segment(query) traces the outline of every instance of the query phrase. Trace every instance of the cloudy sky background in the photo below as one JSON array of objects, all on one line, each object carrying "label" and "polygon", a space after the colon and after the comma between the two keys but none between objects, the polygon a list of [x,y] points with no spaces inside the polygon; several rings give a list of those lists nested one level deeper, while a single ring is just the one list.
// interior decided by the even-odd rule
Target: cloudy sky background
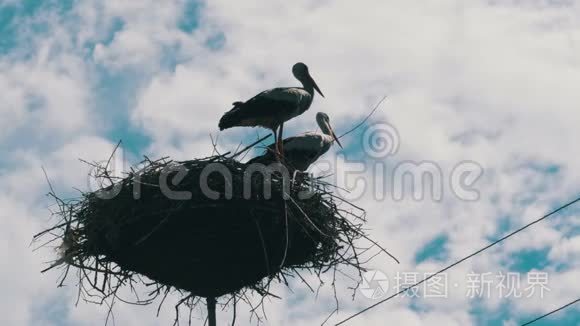
[{"label": "cloudy sky background", "polygon": [[[126,159],[133,164],[144,154],[153,157],[169,155],[180,159],[205,156],[213,152],[209,135],[217,136],[217,121],[234,100],[243,100],[268,87],[296,85],[289,70],[296,61],[305,61],[327,98],[317,97],[309,112],[287,124],[286,135],[317,129],[313,119],[316,111],[327,111],[338,133],[347,130],[386,94],[389,98],[369,123],[387,122],[396,128],[400,137],[400,151],[384,160],[390,174],[399,162],[434,161],[447,176],[460,161],[475,161],[486,171],[477,183],[479,201],[462,201],[446,187],[442,201],[386,198],[376,201],[370,188],[355,203],[367,209],[370,235],[402,260],[400,266],[381,255],[368,264],[392,278],[397,272],[435,271],[580,194],[580,151],[578,147],[580,115],[580,2],[569,0],[421,1],[290,1],[198,2],[183,0],[132,0],[36,1],[0,0],[0,249],[1,267],[0,320],[1,325],[102,325],[108,308],[83,303],[74,308],[76,290],[72,279],[65,288],[56,289],[57,272],[39,273],[55,255],[51,250],[32,252],[31,236],[50,224],[48,189],[41,167],[45,168],[59,194],[74,194],[73,187],[87,189],[87,167],[77,160],[105,160],[119,139],[123,140]],[[452,270],[448,278],[461,284],[469,273],[548,271],[550,291],[542,298],[468,299],[464,287],[451,288],[448,299],[395,299],[352,321],[352,325],[396,323],[402,325],[516,325],[580,297],[580,207],[569,209]],[[274,291],[285,299],[267,302],[268,325],[320,324],[334,308],[331,289],[326,285],[317,299],[297,283],[293,293],[279,286]],[[171,297],[157,319],[154,307],[116,305],[116,325],[169,325],[174,319]],[[219,150],[227,151],[267,133],[264,129],[240,129],[219,133]],[[376,301],[359,295],[352,302],[346,277],[337,285],[342,298],[340,314],[330,320],[335,322]],[[345,149],[337,153],[376,164],[361,151],[362,130],[344,139]],[[579,325],[580,311],[578,305],[537,325]],[[334,150],[325,155],[337,169],[347,165]],[[248,323],[247,307],[238,308],[238,323]],[[230,319],[232,309],[217,313],[220,320]],[[375,177],[369,168],[364,177],[370,184]]]}]

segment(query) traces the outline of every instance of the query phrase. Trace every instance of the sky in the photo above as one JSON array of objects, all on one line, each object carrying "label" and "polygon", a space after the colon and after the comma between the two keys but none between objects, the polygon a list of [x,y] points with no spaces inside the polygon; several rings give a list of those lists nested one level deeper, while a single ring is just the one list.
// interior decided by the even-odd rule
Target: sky
[{"label": "sky", "polygon": [[[316,129],[315,112],[326,112],[339,135],[363,119],[381,98],[388,97],[363,127],[341,139],[345,149],[334,146],[311,172],[333,171],[334,183],[352,192],[336,191],[367,210],[369,235],[401,260],[398,265],[383,254],[372,259],[366,267],[385,276],[390,286],[403,274],[408,281],[440,269],[580,195],[580,152],[578,148],[580,113],[580,1],[568,0],[445,0],[414,2],[399,0],[338,1],[288,1],[92,0],[0,0],[0,258],[5,262],[0,271],[0,324],[5,325],[104,325],[108,307],[82,303],[75,307],[76,287],[72,278],[64,288],[57,288],[59,271],[40,273],[55,256],[53,249],[32,250],[31,237],[51,224],[44,167],[56,191],[64,196],[78,194],[74,188],[89,190],[88,167],[78,159],[105,161],[121,138],[126,165],[137,163],[142,156],[189,159],[213,154],[212,137],[219,151],[226,152],[269,133],[262,129],[240,128],[219,132],[217,122],[234,101],[247,99],[266,88],[297,85],[290,68],[297,61],[305,62],[326,97],[316,97],[310,110],[285,125],[285,136]],[[518,325],[580,297],[580,207],[571,207],[450,270],[446,298],[399,296],[351,321],[348,325]],[[291,291],[279,285],[272,290],[283,299],[266,301],[267,325],[318,325],[334,310],[333,290],[326,284],[317,297],[297,281]],[[499,295],[495,282],[492,294],[469,297],[471,279],[509,274],[521,276],[520,291],[529,286],[533,275],[548,275],[546,294],[529,296]],[[174,295],[156,318],[156,308],[116,304],[114,311],[116,325],[168,325],[174,321]],[[348,274],[336,281],[341,308],[329,321],[330,325],[378,301],[358,291],[354,301],[347,287],[359,281]],[[440,187],[414,199],[414,188],[401,187],[402,169],[415,165],[438,173]],[[536,325],[580,325],[580,304],[540,321]],[[252,323],[247,307],[238,307],[238,324]],[[231,307],[218,312],[218,320],[231,320]],[[203,324],[204,309],[194,312],[194,323]],[[376,278],[369,286],[377,288]]]}]

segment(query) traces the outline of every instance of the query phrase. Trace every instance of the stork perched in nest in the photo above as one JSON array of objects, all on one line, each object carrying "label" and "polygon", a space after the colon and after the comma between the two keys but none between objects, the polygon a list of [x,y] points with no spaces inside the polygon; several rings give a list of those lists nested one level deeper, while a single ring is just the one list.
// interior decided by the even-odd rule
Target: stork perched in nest
[{"label": "stork perched in nest", "polygon": [[234,102],[232,109],[224,114],[219,122],[220,131],[226,129],[239,126],[247,126],[254,127],[258,126],[270,129],[274,134],[276,151],[279,156],[283,153],[282,143],[283,129],[283,123],[305,112],[311,106],[314,96],[315,89],[322,96],[324,96],[314,80],[310,75],[308,67],[303,63],[299,62],[293,66],[292,70],[293,76],[302,83],[303,87],[284,87],[267,90],[262,92],[245,102]]},{"label": "stork perched in nest", "polygon": [[[300,135],[288,138],[283,140],[284,147],[284,151],[283,155],[285,163],[292,169],[300,171],[304,171],[320,157],[330,149],[332,143],[336,141],[338,145],[342,148],[341,144],[334,132],[330,124],[328,114],[319,111],[316,116],[316,120],[322,132],[310,132]],[[268,147],[266,153],[250,160],[247,164],[257,163],[268,164],[275,162],[276,158],[273,152],[274,148],[274,144]]]}]

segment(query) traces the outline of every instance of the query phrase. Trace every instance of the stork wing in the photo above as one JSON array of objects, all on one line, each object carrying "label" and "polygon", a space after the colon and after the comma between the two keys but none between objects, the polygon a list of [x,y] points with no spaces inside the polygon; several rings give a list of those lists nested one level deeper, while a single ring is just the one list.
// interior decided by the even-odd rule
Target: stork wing
[{"label": "stork wing", "polygon": [[237,102],[233,103],[234,107],[223,116],[220,121],[219,126],[221,130],[237,126],[256,126],[260,125],[265,127],[276,126],[279,120],[285,121],[285,117],[297,108],[304,95],[302,89],[290,87],[292,88],[276,88],[262,92],[245,102]]},{"label": "stork wing", "polygon": [[[296,145],[297,145],[302,142],[301,140],[306,137],[310,137],[311,135],[315,136],[318,134],[314,132],[308,132],[300,135],[285,138],[282,142],[283,142],[283,146],[285,150],[291,149]],[[275,144],[273,143],[269,145],[268,145],[264,154],[272,153],[275,149]]]},{"label": "stork wing", "polygon": [[[253,158],[247,162],[247,164],[256,163],[268,164],[274,162],[276,158],[275,157],[275,143],[272,143],[266,147],[264,153],[258,156]],[[285,139],[283,141],[284,146],[293,141],[296,137],[289,137]]]},{"label": "stork wing", "polygon": [[[307,133],[297,136],[287,138],[283,140],[284,146],[284,158],[288,166],[299,170],[304,171],[322,155],[328,150],[330,146],[322,142],[322,135],[313,132],[311,133]],[[276,158],[274,152],[274,144],[270,144],[267,148],[265,153],[250,160],[247,164],[257,163],[268,164],[275,162]]]}]

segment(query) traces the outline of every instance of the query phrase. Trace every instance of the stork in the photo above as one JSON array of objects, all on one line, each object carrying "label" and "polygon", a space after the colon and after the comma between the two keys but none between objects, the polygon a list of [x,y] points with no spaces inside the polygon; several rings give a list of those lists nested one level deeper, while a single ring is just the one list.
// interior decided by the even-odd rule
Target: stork
[{"label": "stork", "polygon": [[232,109],[224,114],[219,122],[220,131],[226,129],[239,126],[262,127],[272,130],[274,136],[276,147],[276,151],[280,156],[283,152],[281,140],[283,133],[283,123],[305,112],[311,106],[314,96],[315,89],[323,98],[324,96],[314,80],[310,75],[308,68],[304,63],[298,62],[293,66],[292,71],[294,77],[300,81],[303,87],[284,87],[267,90],[262,92],[245,102],[234,102]]},{"label": "stork", "polygon": [[[342,146],[334,132],[330,124],[328,115],[322,112],[318,112],[316,116],[316,120],[322,132],[323,133],[313,132],[305,133],[301,135],[287,138],[283,140],[284,146],[284,159],[286,164],[291,168],[300,171],[304,171],[321,156],[327,152],[335,140],[342,149]],[[270,145],[266,153],[249,161],[248,164],[257,163],[268,164],[274,162],[276,159],[272,153],[274,145]]]}]

